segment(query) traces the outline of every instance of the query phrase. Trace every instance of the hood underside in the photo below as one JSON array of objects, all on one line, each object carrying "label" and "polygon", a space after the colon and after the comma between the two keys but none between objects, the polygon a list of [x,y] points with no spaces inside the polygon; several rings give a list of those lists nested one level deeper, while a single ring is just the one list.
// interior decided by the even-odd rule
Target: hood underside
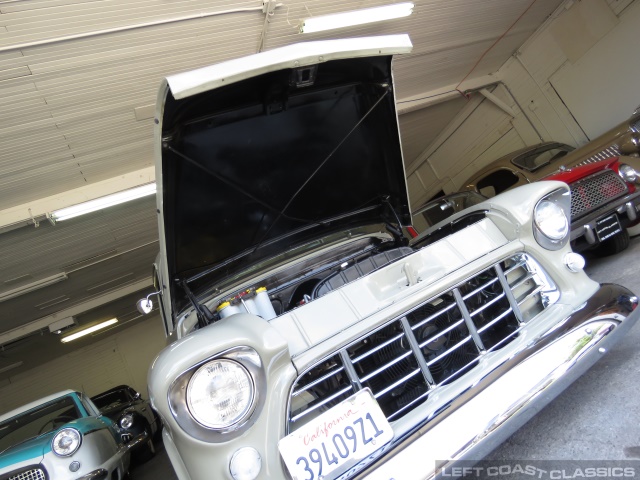
[{"label": "hood underside", "polygon": [[[206,271],[209,283],[296,245],[343,230],[374,223],[406,224],[410,222],[408,199],[399,137],[391,68],[391,55],[380,50],[380,55],[328,60],[320,55],[313,64],[308,60],[290,62],[290,67],[259,68],[256,72],[244,72],[237,81],[218,76],[217,83],[183,90],[180,83],[190,74],[168,79],[161,118],[160,194],[169,274],[173,280],[190,280]],[[278,51],[270,51],[267,56],[276,60]],[[407,50],[408,39],[401,37]],[[259,53],[254,64],[263,58]]]}]

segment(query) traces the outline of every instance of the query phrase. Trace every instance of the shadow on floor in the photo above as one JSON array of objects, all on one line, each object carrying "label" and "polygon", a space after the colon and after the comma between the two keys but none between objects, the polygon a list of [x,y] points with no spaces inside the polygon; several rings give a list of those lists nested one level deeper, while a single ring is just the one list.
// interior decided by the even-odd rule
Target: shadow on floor
[{"label": "shadow on floor", "polygon": [[133,461],[130,470],[131,476],[133,480],[178,480],[165,450],[162,440],[161,439],[155,442],[156,453],[155,456],[146,462],[142,463]]}]

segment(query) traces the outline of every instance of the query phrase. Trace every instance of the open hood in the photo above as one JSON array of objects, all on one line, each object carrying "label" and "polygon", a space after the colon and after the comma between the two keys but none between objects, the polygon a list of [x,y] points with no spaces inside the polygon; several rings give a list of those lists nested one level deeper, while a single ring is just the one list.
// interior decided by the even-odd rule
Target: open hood
[{"label": "open hood", "polygon": [[186,304],[185,294],[177,284],[206,276],[208,284],[298,244],[363,225],[385,223],[395,227],[410,223],[410,212],[400,143],[391,68],[392,54],[409,52],[412,46],[407,35],[301,43],[166,78],[157,103],[156,151],[161,247],[166,255],[171,295],[177,311]]}]

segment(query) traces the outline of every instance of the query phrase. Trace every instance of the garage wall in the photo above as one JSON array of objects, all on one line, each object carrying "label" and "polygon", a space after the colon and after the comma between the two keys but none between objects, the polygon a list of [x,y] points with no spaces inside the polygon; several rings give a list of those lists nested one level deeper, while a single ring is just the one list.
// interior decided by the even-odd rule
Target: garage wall
[{"label": "garage wall", "polygon": [[[640,3],[634,2],[619,19],[611,12],[608,16],[601,7],[592,13],[584,14],[585,7],[573,8],[569,12],[575,11],[575,24],[580,28],[579,32],[588,32],[597,17],[602,28],[611,27],[604,36],[589,49],[584,51],[580,50],[574,59],[569,56],[572,51],[566,52],[569,59],[550,78],[551,83],[588,136],[594,138],[626,119],[640,102],[640,93],[637,80],[640,76],[640,58],[637,47],[638,26],[640,25]],[[557,33],[552,31],[553,38],[558,39]],[[584,43],[593,38],[587,36]],[[562,42],[562,51],[566,50]]]},{"label": "garage wall", "polygon": [[155,357],[165,345],[165,339],[160,317],[154,315],[115,335],[106,338],[85,348],[80,349],[37,368],[11,378],[0,385],[0,414],[31,401],[61,390],[72,389],[85,392],[92,395],[121,384],[128,384],[141,393],[146,399],[147,393],[146,379],[149,366]]},{"label": "garage wall", "polygon": [[[640,18],[640,0],[583,0],[579,2],[569,2],[516,52],[495,75],[496,84],[486,89],[507,107],[508,112],[478,92],[471,93],[464,108],[407,170],[412,208],[417,208],[441,189],[446,193],[457,191],[474,172],[503,155],[519,148],[541,142],[554,140],[577,146],[582,145],[630,115],[640,98],[631,96],[638,76],[612,75],[611,72],[640,68],[636,63],[631,67],[625,64],[637,57],[635,42],[624,43],[619,40],[636,33]],[[592,26],[587,35],[574,38],[577,44],[571,51],[569,39],[559,34],[559,26],[565,29],[574,28],[580,31]],[[610,72],[606,79],[579,82],[580,76],[596,71],[605,64]],[[620,91],[625,101],[613,101],[612,90]],[[607,94],[596,92],[606,80]],[[584,121],[596,117],[598,121]]]}]

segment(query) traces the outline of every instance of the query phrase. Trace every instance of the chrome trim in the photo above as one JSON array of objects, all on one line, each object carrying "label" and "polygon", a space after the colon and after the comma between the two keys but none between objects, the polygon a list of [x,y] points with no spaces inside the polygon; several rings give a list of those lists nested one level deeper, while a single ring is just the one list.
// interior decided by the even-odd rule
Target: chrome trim
[{"label": "chrome trim", "polygon": [[[566,245],[570,239],[571,223],[573,207],[573,195],[565,187],[554,191],[543,197],[537,202],[534,208],[534,220],[532,223],[534,237],[539,245],[548,250],[558,250]],[[542,232],[535,220],[535,213],[541,203],[546,201],[554,203],[562,209],[566,218],[567,226],[567,230],[565,234],[561,239],[557,240],[550,238]]]},{"label": "chrome trim", "polygon": [[[197,363],[178,375],[169,388],[167,395],[169,408],[178,425],[187,433],[195,438],[207,442],[222,442],[235,438],[240,435],[255,422],[258,413],[264,404],[266,395],[266,376],[262,362],[259,355],[254,349],[244,346],[237,346],[209,357]],[[249,371],[254,389],[254,397],[252,406],[242,420],[224,429],[214,429],[203,426],[193,418],[187,407],[186,392],[188,383],[192,376],[199,367],[213,360],[222,358],[233,360],[239,363]]]},{"label": "chrome trim", "polygon": [[78,477],[77,480],[102,480],[107,478],[108,472],[107,470],[103,468],[99,468],[99,469],[93,471],[81,477]]}]

